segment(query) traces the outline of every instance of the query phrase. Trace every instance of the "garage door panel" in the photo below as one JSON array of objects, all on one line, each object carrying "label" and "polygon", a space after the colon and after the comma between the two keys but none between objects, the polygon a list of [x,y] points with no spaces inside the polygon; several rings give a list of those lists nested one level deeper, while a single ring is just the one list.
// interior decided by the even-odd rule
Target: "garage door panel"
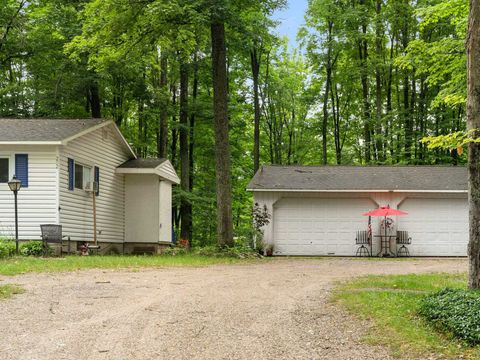
[{"label": "garage door panel", "polygon": [[352,255],[356,252],[355,235],[357,230],[366,229],[367,219],[360,214],[374,207],[372,201],[366,198],[355,198],[351,199],[345,198],[286,198],[279,201],[274,208],[274,231],[275,253],[285,255]]},{"label": "garage door panel", "polygon": [[398,219],[398,229],[407,230],[412,240],[412,244],[410,247],[410,253],[415,256],[465,256],[467,247],[468,237],[468,208],[467,199],[407,199],[401,204],[401,209],[407,211],[408,215]]}]

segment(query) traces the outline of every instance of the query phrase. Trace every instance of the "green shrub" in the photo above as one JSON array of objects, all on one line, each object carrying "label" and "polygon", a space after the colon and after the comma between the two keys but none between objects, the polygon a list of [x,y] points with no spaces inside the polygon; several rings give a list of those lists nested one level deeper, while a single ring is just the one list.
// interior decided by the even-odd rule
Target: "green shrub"
[{"label": "green shrub", "polygon": [[14,241],[5,239],[0,239],[0,258],[4,258],[12,256],[15,254],[16,247]]},{"label": "green shrub", "polygon": [[164,255],[172,256],[181,255],[186,255],[184,254],[188,253],[188,249],[184,247],[174,246],[172,247],[167,247],[161,250],[161,254]]},{"label": "green shrub", "polygon": [[456,289],[449,289],[447,288],[426,297],[421,301],[418,313],[425,318],[440,330],[449,333],[458,338],[464,340],[472,345],[480,344],[480,291]]},{"label": "green shrub", "polygon": [[[29,241],[29,242],[22,244],[20,248],[20,253],[25,256],[40,256],[44,255],[44,245],[42,241]],[[47,244],[47,248],[46,255],[49,255],[53,253],[53,249]]]}]

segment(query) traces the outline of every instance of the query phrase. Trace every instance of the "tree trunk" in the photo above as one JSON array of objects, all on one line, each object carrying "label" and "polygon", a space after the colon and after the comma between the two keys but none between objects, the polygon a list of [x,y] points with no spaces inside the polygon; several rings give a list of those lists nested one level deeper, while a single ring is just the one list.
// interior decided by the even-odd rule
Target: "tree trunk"
[{"label": "tree trunk", "polygon": [[101,118],[101,114],[100,101],[98,84],[95,80],[90,86],[89,90],[90,96],[90,104],[91,114],[92,118]]},{"label": "tree trunk", "polygon": [[322,133],[322,159],[323,165],[327,165],[328,161],[327,154],[327,143],[328,109],[328,100],[330,91],[332,71],[332,36],[333,22],[329,21],[328,25],[328,29],[327,42],[328,43],[326,65],[326,78],[325,91],[323,105],[323,110]]},{"label": "tree trunk", "polygon": [[255,47],[250,50],[251,65],[254,95],[254,147],[253,151],[254,163],[254,175],[259,168],[260,158],[260,113],[259,90],[259,86],[258,82],[259,76],[260,62],[259,55]]},{"label": "tree trunk", "polygon": [[188,65],[181,59],[180,68],[180,108],[179,123],[180,127],[179,132],[180,147],[181,187],[182,190],[180,208],[180,218],[181,226],[180,239],[191,241],[191,218],[188,212],[189,203],[190,199],[187,198],[190,191],[189,166],[189,150],[188,137],[189,133],[188,118]]},{"label": "tree trunk", "polygon": [[376,156],[378,160],[382,161],[386,160],[384,158],[382,134],[382,99],[381,76],[380,60],[382,56],[382,45],[383,27],[381,19],[381,10],[382,0],[376,0],[376,25],[375,48],[376,55],[375,64],[375,77],[376,85],[375,89],[376,97],[376,138],[375,142],[376,148]]},{"label": "tree trunk", "polygon": [[[189,189],[191,193],[193,191],[194,181],[194,149],[195,139],[194,132],[196,113],[196,102],[198,90],[198,57],[197,55],[199,50],[197,49],[194,56],[193,71],[193,78],[192,95],[193,109],[189,110],[190,114],[189,151]],[[194,235],[193,222],[193,211],[192,202],[190,201],[187,205],[186,211],[189,215],[190,221],[190,228],[191,238],[192,240]]]},{"label": "tree trunk", "polygon": [[[469,224],[470,224],[468,252],[469,258],[469,279],[468,284],[471,289],[476,289],[480,288],[480,183],[480,143],[473,142],[469,144],[468,164],[469,174]],[[467,126],[468,130],[480,128],[480,0],[470,0],[469,25],[467,39]],[[474,134],[477,139],[480,135],[478,129]]]},{"label": "tree trunk", "polygon": [[217,241],[220,246],[233,246],[232,194],[230,170],[230,157],[228,113],[227,82],[225,31],[224,23],[219,19],[212,19],[211,26],[213,86],[213,100],[215,131],[216,196],[217,200]]},{"label": "tree trunk", "polygon": [[[172,117],[171,142],[170,152],[170,156],[171,162],[174,168],[177,168],[177,144],[178,136],[177,125],[178,127],[177,118],[174,110]],[[178,214],[178,207],[175,203],[172,207],[172,220],[174,229],[178,229],[180,221]],[[177,88],[175,83],[171,84],[172,102],[172,108],[175,108],[177,102],[176,97],[177,99]]]},{"label": "tree trunk", "polygon": [[[367,25],[364,19],[362,26],[361,40],[358,43],[359,56],[361,67],[360,71],[361,73],[361,79],[363,103],[363,107],[365,151],[365,160],[367,164],[371,162],[371,120],[369,96],[368,71],[368,52],[367,31]],[[360,0],[360,5],[366,6],[365,4],[365,0]]]},{"label": "tree trunk", "polygon": [[168,66],[167,57],[164,51],[162,51],[160,62],[160,90],[161,102],[160,100],[159,129],[157,147],[157,153],[159,158],[167,158],[168,133],[168,127],[167,123],[168,113],[168,99],[167,78],[167,74]]}]

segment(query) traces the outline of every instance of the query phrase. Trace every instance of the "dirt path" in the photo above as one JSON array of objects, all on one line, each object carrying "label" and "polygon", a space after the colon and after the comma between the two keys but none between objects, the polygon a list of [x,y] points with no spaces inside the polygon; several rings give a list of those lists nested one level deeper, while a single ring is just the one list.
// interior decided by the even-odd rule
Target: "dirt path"
[{"label": "dirt path", "polygon": [[360,323],[327,303],[333,281],[366,274],[389,274],[438,271],[466,271],[467,264],[465,259],[429,259],[402,261],[364,261],[353,259],[322,259],[300,260],[279,259],[269,262],[251,265],[216,266],[206,268],[154,269],[131,271],[92,270],[60,274],[31,274],[10,278],[0,277],[2,283],[17,283],[25,287],[27,292],[0,303],[0,359],[277,359],[389,359],[387,350],[360,344],[359,339],[367,324]]}]

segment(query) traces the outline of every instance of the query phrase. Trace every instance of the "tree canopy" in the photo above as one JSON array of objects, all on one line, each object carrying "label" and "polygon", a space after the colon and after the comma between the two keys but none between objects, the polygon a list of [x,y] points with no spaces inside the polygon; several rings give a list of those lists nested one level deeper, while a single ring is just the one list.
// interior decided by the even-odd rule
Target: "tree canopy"
[{"label": "tree canopy", "polygon": [[[182,179],[182,186],[174,190],[174,222],[178,235],[200,245],[215,243],[218,237],[217,223],[231,217],[233,232],[224,239],[244,236],[251,230],[251,195],[244,190],[254,173],[262,164],[415,164],[466,163],[466,155],[458,147],[429,149],[422,138],[455,133],[465,137],[466,115],[466,59],[464,47],[469,6],[463,1],[419,0],[310,0],[303,25],[298,34],[299,48],[291,49],[288,40],[277,36],[271,14],[286,5],[284,0],[239,1],[229,0],[0,0],[0,117],[103,117],[113,119],[141,157],[169,157]],[[218,204],[225,200],[227,191],[233,200],[217,221]],[[222,183],[226,186],[223,192],[217,192]]]}]

